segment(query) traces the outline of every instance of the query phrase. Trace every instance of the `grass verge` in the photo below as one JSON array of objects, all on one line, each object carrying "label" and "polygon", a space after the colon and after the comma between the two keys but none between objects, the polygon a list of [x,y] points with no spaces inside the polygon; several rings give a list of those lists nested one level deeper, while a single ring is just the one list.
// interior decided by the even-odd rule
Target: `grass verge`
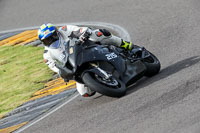
[{"label": "grass verge", "polygon": [[53,73],[43,62],[43,48],[41,47],[27,46],[1,46],[0,49],[0,116],[5,114],[20,105],[31,97],[33,93],[40,89],[44,87],[45,83],[50,79],[52,78],[53,74]]}]

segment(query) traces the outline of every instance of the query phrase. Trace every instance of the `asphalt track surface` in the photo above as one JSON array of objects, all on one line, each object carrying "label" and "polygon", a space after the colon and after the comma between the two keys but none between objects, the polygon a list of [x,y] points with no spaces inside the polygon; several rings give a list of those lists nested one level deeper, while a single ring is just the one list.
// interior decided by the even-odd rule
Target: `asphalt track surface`
[{"label": "asphalt track surface", "polygon": [[52,0],[33,0],[14,0],[10,1],[6,0],[0,0],[0,31],[39,25],[46,22],[57,23],[61,23],[89,21],[98,21],[116,24],[126,29],[129,33],[134,43],[139,45],[144,46],[156,55],[160,59],[162,66],[161,72],[157,75],[151,78],[144,78],[128,89],[127,96],[118,99],[99,95],[89,98],[83,98],[79,96],[49,116],[23,131],[27,133],[40,132],[56,133],[71,132],[75,133],[80,132],[106,132],[110,132],[163,133],[200,133],[200,48],[199,44],[200,40],[200,0],[170,0],[166,1],[160,0],[100,0],[96,1],[92,0],[75,0],[71,1],[59,0],[56,1]]}]

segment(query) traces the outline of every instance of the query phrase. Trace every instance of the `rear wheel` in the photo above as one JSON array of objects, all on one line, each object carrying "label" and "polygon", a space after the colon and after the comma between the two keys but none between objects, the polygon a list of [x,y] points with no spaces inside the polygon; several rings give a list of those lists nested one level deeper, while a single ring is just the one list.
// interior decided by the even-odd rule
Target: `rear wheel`
[{"label": "rear wheel", "polygon": [[138,59],[140,60],[144,63],[147,69],[145,73],[145,76],[150,77],[155,75],[159,73],[161,67],[160,62],[155,55],[150,52],[143,47],[141,47],[136,45],[135,44],[131,54],[133,54],[137,61]]},{"label": "rear wheel", "polygon": [[160,69],[161,66],[159,61],[156,56],[151,53],[152,52],[147,51],[145,52],[148,52],[149,56],[148,56],[143,59],[143,63],[144,63],[147,69],[146,74],[145,72],[145,76],[150,77],[155,75],[159,73]]},{"label": "rear wheel", "polygon": [[84,83],[93,90],[107,96],[116,97],[120,97],[125,95],[126,93],[126,87],[124,83],[119,79],[115,77],[112,76],[108,79],[103,78],[94,73],[90,72],[87,72],[83,74],[82,78]]}]

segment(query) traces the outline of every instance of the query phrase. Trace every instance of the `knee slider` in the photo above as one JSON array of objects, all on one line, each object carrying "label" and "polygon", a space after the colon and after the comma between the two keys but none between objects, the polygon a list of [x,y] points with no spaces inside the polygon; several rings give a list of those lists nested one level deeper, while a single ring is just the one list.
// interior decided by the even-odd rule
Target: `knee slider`
[{"label": "knee slider", "polygon": [[111,35],[110,31],[109,31],[105,29],[99,29],[99,31],[103,33],[104,36],[110,36]]}]

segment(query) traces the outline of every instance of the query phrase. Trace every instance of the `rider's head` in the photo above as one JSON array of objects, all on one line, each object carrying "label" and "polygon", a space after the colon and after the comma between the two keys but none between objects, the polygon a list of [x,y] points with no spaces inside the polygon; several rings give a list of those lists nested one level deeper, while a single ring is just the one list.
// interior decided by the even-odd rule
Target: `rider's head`
[{"label": "rider's head", "polygon": [[50,46],[51,44],[59,39],[57,32],[57,28],[53,25],[49,23],[47,24],[45,24],[41,25],[38,31],[38,36],[39,40],[41,40],[45,46]]}]

